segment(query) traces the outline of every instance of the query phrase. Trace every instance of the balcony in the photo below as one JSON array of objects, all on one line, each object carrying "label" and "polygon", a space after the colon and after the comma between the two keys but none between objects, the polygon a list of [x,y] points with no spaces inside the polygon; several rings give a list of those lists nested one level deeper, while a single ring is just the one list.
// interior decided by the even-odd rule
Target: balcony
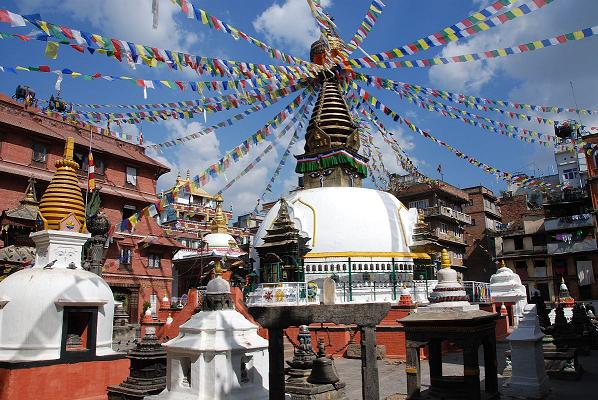
[{"label": "balcony", "polygon": [[484,211],[498,218],[502,218],[501,217],[500,207],[494,206],[495,207],[490,207],[485,204],[484,205]]},{"label": "balcony", "polygon": [[547,249],[548,254],[562,254],[583,252],[594,251],[598,249],[595,238],[590,238],[582,241],[569,243],[565,242],[549,243],[548,242]]},{"label": "balcony", "polygon": [[453,234],[447,233],[443,233],[438,227],[436,230],[436,235],[439,240],[449,241],[455,243],[463,245],[465,245],[465,240],[461,237],[459,237]]},{"label": "balcony", "polygon": [[591,214],[578,214],[580,215],[575,215],[558,218],[548,219],[545,220],[544,225],[546,231],[551,231],[571,229],[577,228],[588,227],[593,227],[593,219]]},{"label": "balcony", "polygon": [[428,208],[425,212],[426,216],[438,217],[442,217],[454,220],[463,223],[468,224],[472,223],[470,215],[464,213],[445,206],[437,206]]}]

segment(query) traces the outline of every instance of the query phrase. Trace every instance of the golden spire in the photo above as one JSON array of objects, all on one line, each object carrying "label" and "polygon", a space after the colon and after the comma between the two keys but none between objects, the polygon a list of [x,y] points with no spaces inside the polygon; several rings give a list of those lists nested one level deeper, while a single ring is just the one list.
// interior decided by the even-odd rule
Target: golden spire
[{"label": "golden spire", "polygon": [[223,201],[223,197],[219,194],[217,194],[214,199],[216,204],[215,214],[211,222],[211,233],[228,233],[228,222],[226,217],[223,212],[222,205]]},{"label": "golden spire", "polygon": [[181,182],[182,178],[181,177],[180,171],[177,172],[176,182],[176,186],[179,186]]},{"label": "golden spire", "polygon": [[35,204],[36,206],[38,203],[37,196],[35,188],[35,180],[32,176],[29,179],[28,185],[25,192],[25,196],[21,201],[21,203]]},{"label": "golden spire", "polygon": [[447,248],[443,248],[441,252],[441,264],[442,268],[449,268],[451,267],[451,263],[449,255],[447,250],[445,249]]},{"label": "golden spire", "polygon": [[215,277],[219,277],[221,276],[223,271],[222,267],[222,263],[220,260],[216,260],[215,262],[215,266],[214,270],[215,274]]},{"label": "golden spire", "polygon": [[39,208],[39,213],[44,225],[44,229],[48,229],[61,230],[61,222],[72,214],[80,225],[78,231],[82,233],[85,229],[85,210],[83,198],[77,175],[78,165],[73,159],[74,141],[73,137],[68,137],[65,145],[64,158],[60,160],[56,161],[55,165],[57,169],[47,189],[42,197]]},{"label": "golden spire", "polygon": [[424,210],[422,209],[417,209],[418,213],[418,216],[417,223],[421,225],[426,225],[425,218]]},{"label": "golden spire", "polygon": [[190,176],[190,170],[188,169],[187,168],[186,181],[189,182],[191,177]]},{"label": "golden spire", "polygon": [[505,268],[506,266],[506,264],[504,260],[501,260],[500,262],[500,266],[501,268]]}]

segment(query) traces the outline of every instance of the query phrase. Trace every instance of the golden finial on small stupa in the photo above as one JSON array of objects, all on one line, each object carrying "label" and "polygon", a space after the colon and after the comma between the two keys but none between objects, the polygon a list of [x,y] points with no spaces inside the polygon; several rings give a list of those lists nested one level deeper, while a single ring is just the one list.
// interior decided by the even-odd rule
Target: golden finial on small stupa
[{"label": "golden finial on small stupa", "polygon": [[220,260],[216,260],[215,263],[215,270],[214,268],[215,275],[216,277],[220,277],[222,275],[223,271],[222,267],[222,263]]},{"label": "golden finial on small stupa", "polygon": [[64,158],[60,160],[56,161],[55,165],[57,169],[47,189],[43,195],[39,207],[39,216],[43,223],[43,229],[64,230],[82,232],[85,230],[85,207],[77,173],[79,166],[73,159],[74,145],[74,139],[70,136],[66,142],[64,152]]},{"label": "golden finial on small stupa", "polygon": [[186,181],[189,182],[191,177],[190,174],[190,170],[188,169],[187,168]]},{"label": "golden finial on small stupa", "polygon": [[228,233],[228,222],[222,208],[223,198],[220,194],[217,194],[214,199],[216,203],[215,214],[211,222],[211,233]]},{"label": "golden finial on small stupa", "polygon": [[447,251],[445,247],[441,252],[441,264],[442,268],[451,268],[451,263],[448,251]]},{"label": "golden finial on small stupa", "polygon": [[181,176],[180,171],[178,171],[177,174],[176,180],[176,184],[177,186],[180,185],[182,179]]},{"label": "golden finial on small stupa", "polygon": [[424,210],[422,209],[417,209],[418,213],[418,216],[417,223],[421,225],[425,225],[425,217]]}]

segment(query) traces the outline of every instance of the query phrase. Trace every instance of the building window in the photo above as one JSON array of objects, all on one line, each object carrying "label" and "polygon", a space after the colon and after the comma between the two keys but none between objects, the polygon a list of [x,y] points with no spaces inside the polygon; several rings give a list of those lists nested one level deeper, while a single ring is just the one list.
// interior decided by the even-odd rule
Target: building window
[{"label": "building window", "polygon": [[122,218],[123,220],[128,218],[132,216],[132,215],[136,213],[136,206],[132,205],[125,204],[123,207],[122,214]]},{"label": "building window", "polygon": [[[105,171],[105,165],[103,159],[98,157],[97,155],[93,154],[95,175],[104,175]],[[89,159],[86,155],[83,159],[81,167],[83,171],[87,172],[89,168]]]},{"label": "building window", "polygon": [[39,143],[34,143],[33,146],[32,161],[38,163],[46,163],[47,159],[47,149],[45,144]]},{"label": "building window", "polygon": [[537,268],[546,268],[546,263],[544,259],[537,259],[539,260],[534,260],[534,267]]},{"label": "building window", "polygon": [[515,250],[521,250],[524,248],[523,237],[515,237],[514,240],[514,246]]},{"label": "building window", "polygon": [[151,268],[160,268],[160,266],[161,256],[158,254],[149,254],[148,259],[148,267]]},{"label": "building window", "polygon": [[448,227],[446,223],[440,223],[439,228],[440,232],[444,234],[447,234],[448,230]]},{"label": "building window", "polygon": [[532,239],[533,246],[546,246],[547,243],[546,238],[544,235],[534,235],[533,234]]},{"label": "building window", "polygon": [[420,199],[422,200],[418,200],[409,202],[409,208],[426,209],[429,207],[429,200],[427,199]]},{"label": "building window", "polygon": [[472,226],[475,226],[476,224],[476,220],[473,218],[472,217],[471,222]]},{"label": "building window", "polygon": [[578,174],[577,170],[575,169],[566,169],[564,170],[563,171],[563,179],[567,180],[571,180],[577,178]]},{"label": "building window", "polygon": [[128,185],[137,186],[137,169],[134,167],[127,166],[126,169],[126,182]]},{"label": "building window", "polygon": [[131,264],[132,256],[132,248],[128,247],[121,247],[120,250],[120,264],[123,265],[129,265]]}]

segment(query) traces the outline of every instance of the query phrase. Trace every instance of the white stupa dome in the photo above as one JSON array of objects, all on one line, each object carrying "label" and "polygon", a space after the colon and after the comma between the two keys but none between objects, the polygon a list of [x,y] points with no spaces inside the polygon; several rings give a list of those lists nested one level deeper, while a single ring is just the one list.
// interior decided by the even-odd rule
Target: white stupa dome
[{"label": "white stupa dome", "polygon": [[233,236],[227,233],[211,233],[204,236],[203,240],[207,245],[209,249],[221,249],[234,248],[238,247],[237,243]]},{"label": "white stupa dome", "polygon": [[[393,257],[399,260],[410,260],[414,256],[409,247],[412,243],[413,228],[417,220],[417,209],[408,210],[393,194],[377,190],[354,187],[323,187],[293,192],[286,198],[291,218],[303,236],[310,238],[307,245],[311,250],[306,257],[323,259],[341,257],[384,258],[388,259]],[[272,224],[278,213],[280,201],[268,212],[255,237],[254,247],[262,244],[266,231]],[[259,261],[258,253],[253,248],[251,257]]]},{"label": "white stupa dome", "polygon": [[10,275],[0,283],[0,301],[6,305],[0,310],[0,360],[27,361],[60,359],[63,324],[63,308],[69,306],[98,307],[97,320],[96,356],[112,354],[112,329],[114,310],[114,301],[112,292],[107,283],[96,274],[80,269],[75,270],[60,268],[47,269],[39,268],[31,268],[22,270]]}]

